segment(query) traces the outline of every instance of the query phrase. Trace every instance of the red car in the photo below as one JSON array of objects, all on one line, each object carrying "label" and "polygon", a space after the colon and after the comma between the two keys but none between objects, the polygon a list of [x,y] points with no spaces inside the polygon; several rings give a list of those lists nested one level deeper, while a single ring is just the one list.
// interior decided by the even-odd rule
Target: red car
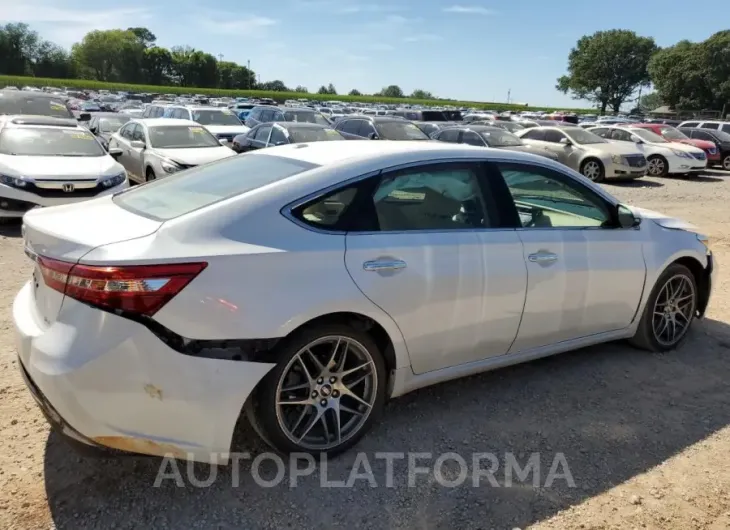
[{"label": "red car", "polygon": [[669,125],[663,124],[643,123],[645,124],[632,124],[631,127],[639,127],[649,129],[663,138],[667,141],[691,145],[699,148],[705,151],[708,161],[708,166],[721,164],[721,154],[714,143],[709,141],[690,138],[676,128]]}]

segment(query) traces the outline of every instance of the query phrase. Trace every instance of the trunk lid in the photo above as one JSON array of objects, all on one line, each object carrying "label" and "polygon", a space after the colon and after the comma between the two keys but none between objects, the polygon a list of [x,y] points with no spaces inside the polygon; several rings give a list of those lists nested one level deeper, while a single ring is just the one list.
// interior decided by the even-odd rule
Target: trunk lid
[{"label": "trunk lid", "polygon": [[33,287],[37,310],[47,325],[55,321],[63,301],[64,294],[50,288],[45,284],[39,259],[43,257],[66,262],[76,263],[88,252],[100,246],[146,236],[155,232],[163,223],[139,216],[119,207],[108,196],[94,200],[76,204],[34,209],[26,213],[23,219],[23,229],[24,247],[26,255],[35,262],[33,274]]}]

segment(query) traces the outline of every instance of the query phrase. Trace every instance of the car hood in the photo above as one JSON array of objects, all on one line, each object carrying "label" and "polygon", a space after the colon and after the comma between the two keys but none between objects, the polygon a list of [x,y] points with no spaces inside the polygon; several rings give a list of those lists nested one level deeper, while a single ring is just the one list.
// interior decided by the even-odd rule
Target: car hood
[{"label": "car hood", "polygon": [[650,219],[664,228],[688,231],[698,233],[700,228],[684,220],[668,216],[664,214],[651,210],[633,206],[629,207],[635,214],[644,219]]},{"label": "car hood", "polygon": [[204,127],[214,135],[223,134],[231,134],[235,135],[242,134],[247,132],[251,129],[244,125],[237,126],[227,125],[210,125]]},{"label": "car hood", "polygon": [[94,157],[55,157],[21,156],[0,155],[0,174],[19,177],[23,176],[35,179],[52,180],[68,180],[72,178],[95,178],[103,176],[116,175],[124,171],[124,168],[109,155]]},{"label": "car hood", "polygon": [[227,147],[222,146],[218,147],[192,148],[179,148],[155,149],[155,153],[162,157],[184,165],[199,165],[211,162],[232,156],[238,154]]},{"label": "car hood", "polygon": [[699,154],[702,150],[694,146],[682,143],[669,142],[667,143],[649,143],[649,145],[656,147],[660,147],[669,148],[688,153]]},{"label": "car hood", "polygon": [[705,140],[695,139],[691,139],[687,138],[689,139],[672,140],[672,143],[677,143],[690,145],[704,150],[714,148],[717,146],[713,142]]}]

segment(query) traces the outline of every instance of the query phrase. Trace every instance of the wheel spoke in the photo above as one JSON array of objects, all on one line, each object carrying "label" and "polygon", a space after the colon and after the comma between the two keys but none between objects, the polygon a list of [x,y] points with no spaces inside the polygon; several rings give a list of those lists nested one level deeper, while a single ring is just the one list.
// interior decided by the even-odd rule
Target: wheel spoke
[{"label": "wheel spoke", "polygon": [[320,417],[320,420],[323,426],[324,434],[326,442],[330,442],[330,437],[329,428],[327,422],[327,411],[330,409],[324,409]]},{"label": "wheel spoke", "polygon": [[310,384],[314,384],[314,379],[311,375],[308,368],[307,367],[302,358],[300,354],[297,358],[297,359],[303,370]]},{"label": "wheel spoke", "polygon": [[335,437],[337,444],[341,443],[341,424],[340,411],[341,407],[338,403],[338,406],[334,407],[333,410],[335,418]]},{"label": "wheel spoke", "polygon": [[303,400],[281,400],[277,401],[277,405],[291,405],[300,406],[313,405],[314,403],[310,398]]},{"label": "wheel spoke", "polygon": [[337,341],[332,351],[331,356],[326,366],[328,370],[332,370],[335,367],[336,363],[336,356],[338,352],[339,347],[341,343],[342,339],[341,337],[338,337]]},{"label": "wheel spoke", "polygon": [[370,366],[371,365],[371,361],[362,364],[358,366],[339,373],[340,377],[343,378],[353,373]]},{"label": "wheel spoke", "polygon": [[308,407],[304,407],[293,427],[290,430],[291,433],[294,434],[307,414],[311,409]]},{"label": "wheel spoke", "polygon": [[304,438],[319,421],[325,409],[316,409],[316,413],[305,429],[303,433],[298,437],[297,442],[301,442]]},{"label": "wheel spoke", "polygon": [[344,383],[346,387],[350,390],[355,387],[370,376],[370,372],[369,371],[363,374],[353,381],[346,384]]},{"label": "wheel spoke", "polygon": [[368,403],[368,402],[364,400],[356,394],[348,389],[344,390],[342,395],[345,396],[349,397],[353,399],[359,403],[365,406],[369,409],[373,407]]},{"label": "wheel spoke", "polygon": [[305,382],[303,383],[299,383],[288,387],[282,388],[281,392],[284,393],[291,392],[302,389],[307,388],[307,389],[311,388],[311,384],[309,382]]},{"label": "wheel spoke", "polygon": [[342,412],[346,412],[353,415],[362,416],[363,414],[364,413],[357,410],[342,404],[340,404],[339,409]]},{"label": "wheel spoke", "polygon": [[320,374],[324,372],[325,368],[324,366],[315,354],[309,349],[307,349],[306,352],[315,363],[317,367],[317,369]]}]

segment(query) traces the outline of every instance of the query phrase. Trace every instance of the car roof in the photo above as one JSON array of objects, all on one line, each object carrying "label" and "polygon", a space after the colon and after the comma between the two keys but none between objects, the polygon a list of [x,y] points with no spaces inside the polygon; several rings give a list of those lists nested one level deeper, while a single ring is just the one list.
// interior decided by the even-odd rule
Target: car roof
[{"label": "car roof", "polygon": [[0,94],[3,98],[14,99],[20,99],[30,97],[40,98],[47,99],[62,99],[67,97],[65,95],[51,94],[41,92],[22,90],[9,90],[1,89]]},{"label": "car roof", "polygon": [[133,119],[129,122],[137,122],[147,126],[176,125],[196,126],[203,127],[198,123],[191,120],[171,118],[149,118],[145,119],[139,118],[141,119]]},{"label": "car roof", "polygon": [[70,118],[61,118],[36,115],[10,115],[1,117],[0,124],[4,127],[9,128],[31,126],[62,127],[81,128],[76,119]]},{"label": "car roof", "polygon": [[92,118],[99,118],[120,117],[126,117],[128,118],[131,117],[127,114],[122,114],[114,112],[97,112],[93,114],[92,113]]},{"label": "car roof", "polygon": [[303,129],[330,129],[332,127],[316,123],[302,122],[278,121],[274,122],[261,124],[259,126],[263,125],[272,124],[272,123],[278,125],[287,129],[292,129],[296,128]]},{"label": "car roof", "polygon": [[[255,156],[261,153],[268,155],[276,155],[322,166],[334,165],[351,160],[378,160],[386,165],[389,161],[396,165],[403,160],[404,155],[422,155],[447,158],[452,155],[466,157],[484,152],[484,148],[460,144],[456,144],[433,141],[357,141],[343,140],[339,141],[303,143],[270,148],[250,153]],[[530,156],[524,156],[525,160],[535,160]],[[520,158],[520,153],[510,153]],[[496,149],[494,156],[501,156]]]}]

